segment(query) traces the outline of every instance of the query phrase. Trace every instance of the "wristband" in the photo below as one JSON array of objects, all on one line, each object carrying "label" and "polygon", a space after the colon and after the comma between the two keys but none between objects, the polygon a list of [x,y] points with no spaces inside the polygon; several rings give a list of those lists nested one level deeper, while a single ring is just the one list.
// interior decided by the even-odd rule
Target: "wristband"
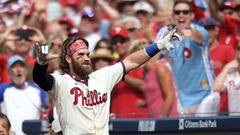
[{"label": "wristband", "polygon": [[157,45],[157,43],[153,43],[155,44],[152,44],[146,47],[145,50],[146,54],[150,57],[152,57],[160,51],[160,50]]}]

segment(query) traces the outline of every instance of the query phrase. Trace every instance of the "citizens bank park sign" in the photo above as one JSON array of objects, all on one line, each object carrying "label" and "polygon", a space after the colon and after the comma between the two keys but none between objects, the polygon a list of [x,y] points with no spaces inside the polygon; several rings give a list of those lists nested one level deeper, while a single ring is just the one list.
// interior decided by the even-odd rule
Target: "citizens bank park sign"
[{"label": "citizens bank park sign", "polygon": [[[178,130],[195,129],[204,128],[217,128],[217,121],[215,120],[186,120],[181,118],[181,119],[178,120],[178,126]],[[140,120],[138,123],[138,131],[153,131],[158,130],[159,127],[160,129],[161,124],[158,124],[157,121],[153,120]],[[168,125],[170,126],[169,128],[172,127],[173,129],[173,125]],[[175,121],[175,125],[177,122],[177,121]],[[168,127],[166,127],[167,130]],[[166,126],[161,126],[164,127]]]},{"label": "citizens bank park sign", "polygon": [[[116,132],[152,132],[156,133],[167,132],[185,132],[206,131],[215,131],[215,130],[219,131],[224,130],[224,131],[229,129],[232,130],[236,131],[240,131],[240,117],[233,117],[227,116],[229,117],[200,117],[168,118],[160,118],[156,119],[152,118],[146,119],[111,119],[109,123],[109,131]],[[231,124],[234,123],[236,124]]]},{"label": "citizens bank park sign", "polygon": [[215,120],[186,120],[181,118],[178,123],[179,123],[178,129],[181,130],[187,129],[190,128],[188,129],[195,128],[217,128],[217,121]]}]

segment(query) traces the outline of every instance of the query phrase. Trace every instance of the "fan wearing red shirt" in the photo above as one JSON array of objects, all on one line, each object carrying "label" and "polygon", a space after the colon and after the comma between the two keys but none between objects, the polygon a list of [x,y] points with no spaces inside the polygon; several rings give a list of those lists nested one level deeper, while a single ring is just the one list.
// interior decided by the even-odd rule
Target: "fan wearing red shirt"
[{"label": "fan wearing red shirt", "polygon": [[[141,68],[137,68],[126,74],[123,81],[119,82],[114,88],[112,94],[111,109],[111,113],[113,117],[118,118],[146,118],[147,116],[147,108],[143,105],[145,101],[144,93],[139,90],[135,89],[140,89],[139,80],[143,80],[143,69]],[[129,39],[128,32],[125,28],[121,27],[116,27],[111,30],[111,43],[113,46],[114,50],[118,53],[120,58],[118,59],[120,60],[124,59],[128,54],[129,43]]]},{"label": "fan wearing red shirt", "polygon": [[235,49],[235,51],[238,45],[238,38],[240,31],[240,18],[237,13],[237,7],[238,7],[237,3],[230,1],[226,1],[224,2],[222,7],[220,8],[221,12],[215,12],[218,11],[218,5],[217,0],[211,0],[209,4],[210,10],[212,17],[213,17],[221,23],[219,26],[219,32],[218,39],[220,43],[232,46]]}]

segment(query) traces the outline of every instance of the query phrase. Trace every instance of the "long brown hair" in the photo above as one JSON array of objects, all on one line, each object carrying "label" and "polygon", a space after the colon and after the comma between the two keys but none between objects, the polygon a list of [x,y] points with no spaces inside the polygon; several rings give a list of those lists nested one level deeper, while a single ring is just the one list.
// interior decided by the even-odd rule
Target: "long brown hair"
[{"label": "long brown hair", "polygon": [[69,55],[69,49],[72,43],[76,41],[77,40],[82,40],[87,46],[88,48],[89,44],[88,41],[85,39],[79,36],[73,35],[75,36],[71,36],[69,37],[64,41],[61,49],[60,60],[59,66],[61,70],[65,73],[69,73],[69,67],[68,63],[65,58],[66,55]]}]

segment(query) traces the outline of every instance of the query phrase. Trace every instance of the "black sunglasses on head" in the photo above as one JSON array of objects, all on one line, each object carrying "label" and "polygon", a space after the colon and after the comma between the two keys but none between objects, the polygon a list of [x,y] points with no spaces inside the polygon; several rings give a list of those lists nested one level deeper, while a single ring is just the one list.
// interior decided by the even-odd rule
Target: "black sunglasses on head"
[{"label": "black sunglasses on head", "polygon": [[185,15],[187,15],[193,11],[190,10],[173,10],[173,13],[176,15],[180,15],[181,13]]}]

